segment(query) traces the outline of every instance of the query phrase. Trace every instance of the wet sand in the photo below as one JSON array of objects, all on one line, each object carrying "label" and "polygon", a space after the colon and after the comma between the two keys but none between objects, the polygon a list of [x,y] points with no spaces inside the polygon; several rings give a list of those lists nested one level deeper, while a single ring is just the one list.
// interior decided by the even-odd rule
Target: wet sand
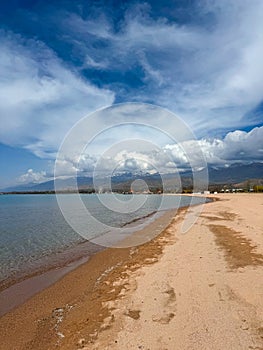
[{"label": "wet sand", "polygon": [[[135,245],[129,237],[134,235],[136,237],[136,231],[142,232],[142,229],[146,227],[149,223],[154,221],[159,217],[163,215],[163,212],[154,212],[125,224],[126,228],[126,233],[120,235],[118,230],[116,234],[114,229],[105,236],[109,238],[109,243],[103,235],[96,238],[92,241],[84,241],[51,256],[48,256],[34,264],[31,268],[32,271],[24,270],[20,273],[14,275],[7,279],[0,282],[0,317],[22,304],[36,294],[55,283],[68,273],[89,260],[91,256],[102,250],[106,249],[105,243],[118,247],[122,247],[125,241],[127,246]],[[157,234],[155,228],[151,233],[154,237],[161,232],[157,226]],[[146,237],[147,242],[152,238]],[[137,240],[141,240],[140,235]]]},{"label": "wet sand", "polygon": [[[263,201],[263,194],[224,194],[216,196],[221,200],[203,205],[204,211],[186,234],[182,234],[180,230],[186,210],[182,209],[172,220],[174,213],[169,212],[147,227],[145,234],[150,236],[157,226],[163,227],[172,219],[170,225],[157,237],[142,245],[134,248],[107,249],[92,256],[90,260],[65,276],[58,282],[46,289],[0,319],[1,349],[5,350],[24,349],[122,349],[172,349],[263,349],[263,225],[261,216]],[[197,215],[194,207],[190,210]]]},{"label": "wet sand", "polygon": [[[106,278],[116,278],[119,272],[119,270],[125,263],[132,264],[135,258],[138,260],[136,269],[140,266],[140,262],[147,257],[151,257],[159,252],[161,248],[151,242],[137,248],[109,248],[101,251],[90,257],[88,262],[83,264],[69,273],[57,282],[34,296],[26,302],[15,309],[9,312],[0,318],[0,349],[10,350],[19,349],[53,349],[58,346],[62,348],[66,347],[71,349],[76,347],[77,341],[82,328],[91,333],[101,324],[109,312],[103,309],[102,304],[113,296],[107,293],[110,288],[110,284],[105,286],[102,281]],[[175,215],[176,211],[169,211],[151,223],[136,234],[142,234],[147,238],[151,239],[153,234],[155,235],[164,230]],[[66,343],[62,341],[64,335],[60,329],[61,324],[68,329],[62,331],[68,334],[68,338]],[[153,247],[149,249],[145,249],[149,245]],[[116,298],[118,293],[116,290]]]}]

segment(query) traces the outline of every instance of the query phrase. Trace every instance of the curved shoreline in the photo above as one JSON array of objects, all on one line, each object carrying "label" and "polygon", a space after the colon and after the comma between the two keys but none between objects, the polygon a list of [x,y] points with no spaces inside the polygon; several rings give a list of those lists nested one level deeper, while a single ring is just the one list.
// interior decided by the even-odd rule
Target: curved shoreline
[{"label": "curved shoreline", "polygon": [[[78,306],[84,296],[88,299],[87,312],[92,316],[92,322],[89,326],[91,330],[103,321],[104,315],[102,303],[105,296],[107,299],[107,292],[102,292],[101,286],[105,278],[109,278],[109,276],[119,274],[118,269],[126,264],[131,264],[135,267],[135,261],[138,261],[136,269],[140,266],[139,261],[147,259],[152,259],[154,255],[158,256],[162,250],[161,246],[155,242],[163,236],[175,215],[174,211],[169,211],[143,229],[146,234],[150,232],[159,225],[163,226],[162,233],[158,237],[151,241],[135,248],[108,248],[97,253],[90,257],[89,261],[77,267],[50,286],[41,291],[19,306],[5,314],[0,319],[0,332],[2,336],[0,350],[27,349],[41,350],[46,349],[53,349],[60,338],[59,333],[55,325],[56,321],[56,310],[61,309],[65,315],[73,311],[78,311]],[[177,209],[176,221],[178,220],[182,212],[188,207]],[[109,290],[112,287],[108,284],[105,288]]]},{"label": "curved shoreline", "polygon": [[[87,241],[80,243],[61,252],[50,258],[51,259],[49,263],[34,271],[30,274],[22,275],[19,278],[3,281],[0,287],[0,318],[17,307],[21,305],[38,293],[51,286],[62,278],[67,274],[82,265],[88,262],[91,258],[99,252],[109,248]],[[178,212],[182,209],[190,207],[187,205],[182,207],[174,209],[153,212],[140,218],[137,218],[123,225],[123,227],[130,227],[130,236],[136,235],[137,230],[140,234],[149,225],[158,225],[158,220],[167,213],[171,213]],[[153,218],[153,221],[146,223],[144,219]],[[141,224],[137,227],[133,227],[133,224],[138,222]],[[190,205],[192,206],[205,204],[203,203]],[[123,239],[126,241],[127,237]]]},{"label": "curved shoreline", "polygon": [[[24,275],[15,279],[3,280],[0,286],[0,318],[17,307],[21,305],[38,293],[51,286],[62,278],[67,274],[76,269],[83,264],[87,263],[91,257],[95,255],[99,252],[109,248],[87,241],[80,243],[61,252],[50,258],[51,260],[48,265],[43,265],[42,268],[37,270],[30,274]],[[135,219],[128,223],[123,225],[125,227],[129,226],[133,235],[137,230],[131,225],[136,222],[142,222],[140,226],[141,230],[145,226],[144,219],[151,217],[159,213],[161,217],[165,213],[154,212],[140,218]],[[158,216],[154,221],[158,220]]]}]

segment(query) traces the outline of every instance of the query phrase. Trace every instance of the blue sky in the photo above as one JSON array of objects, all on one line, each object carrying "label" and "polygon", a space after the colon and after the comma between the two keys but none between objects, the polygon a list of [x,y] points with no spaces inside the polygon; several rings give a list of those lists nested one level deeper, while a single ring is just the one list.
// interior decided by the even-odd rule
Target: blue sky
[{"label": "blue sky", "polygon": [[[209,163],[223,165],[238,161],[262,161],[263,149],[263,23],[262,18],[263,4],[262,0],[220,0],[150,1],[146,2],[130,1],[9,0],[0,2],[0,114],[1,121],[0,138],[1,166],[0,187],[23,182],[37,182],[44,181],[52,176],[54,162],[59,146],[67,132],[84,116],[100,108],[118,103],[131,102],[152,103],[166,108],[180,116],[193,132]],[[134,154],[129,150],[122,156],[139,165]],[[173,149],[173,158],[179,152],[175,145],[162,145],[163,149]],[[96,155],[88,154],[89,164],[99,156],[99,145]],[[159,169],[165,169],[165,164],[160,164],[158,159]],[[101,138],[101,146],[106,141]]]}]

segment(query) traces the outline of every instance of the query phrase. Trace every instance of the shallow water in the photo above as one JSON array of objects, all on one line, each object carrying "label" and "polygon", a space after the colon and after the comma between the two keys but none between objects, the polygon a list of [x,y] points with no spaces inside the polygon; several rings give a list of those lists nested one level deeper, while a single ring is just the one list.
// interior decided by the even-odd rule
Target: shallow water
[{"label": "shallow water", "polygon": [[[17,280],[42,270],[50,265],[59,265],[61,260],[67,260],[66,256],[67,252],[72,255],[74,250],[77,259],[85,255],[85,248],[88,254],[94,253],[96,249],[86,247],[82,244],[88,239],[101,235],[106,230],[114,230],[115,228],[127,226],[127,224],[132,223],[133,229],[136,230],[136,220],[147,217],[157,211],[177,208],[187,205],[191,202],[192,197],[183,196],[141,195],[131,195],[95,194],[89,195],[83,194],[79,197],[87,210],[80,211],[78,207],[74,205],[77,195],[73,194],[62,194],[58,197],[70,208],[71,217],[85,229],[85,239],[72,229],[63,216],[58,205],[56,195],[0,195],[0,284],[10,280]],[[203,202],[204,198],[194,198],[191,204]],[[114,202],[114,207],[110,204]]]}]

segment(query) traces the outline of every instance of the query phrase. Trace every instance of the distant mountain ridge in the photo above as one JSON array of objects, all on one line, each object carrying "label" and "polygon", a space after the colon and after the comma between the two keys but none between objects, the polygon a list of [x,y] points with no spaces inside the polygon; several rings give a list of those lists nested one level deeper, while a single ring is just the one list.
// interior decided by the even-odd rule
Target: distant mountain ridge
[{"label": "distant mountain ridge", "polygon": [[[240,183],[252,179],[263,179],[263,163],[259,163],[244,164],[236,163],[226,167],[220,167],[208,166],[209,184],[231,184]],[[156,187],[161,186],[162,178],[164,178],[169,190],[173,190],[176,182],[178,185],[178,174],[172,173],[161,175],[158,173],[152,174],[146,173],[134,174],[128,171],[127,173],[119,174],[110,178],[102,178],[96,179],[97,186],[107,190],[110,182],[112,190],[129,190],[131,183],[138,179],[143,180],[147,183],[149,187]],[[50,180],[39,184],[32,183],[10,187],[0,190],[4,192],[34,192],[55,191],[54,180]],[[60,179],[56,180],[56,190],[71,190],[74,188],[75,178],[68,178],[66,179]],[[88,189],[92,189],[94,186],[92,177],[83,177],[77,177],[78,188],[83,190]],[[180,172],[182,186],[192,186],[192,171]]]},{"label": "distant mountain ridge", "polygon": [[263,178],[263,163],[257,163],[245,164],[235,163],[228,167],[208,167],[209,177],[209,183],[221,183],[223,182],[227,184],[240,182],[251,179],[259,179]]}]

